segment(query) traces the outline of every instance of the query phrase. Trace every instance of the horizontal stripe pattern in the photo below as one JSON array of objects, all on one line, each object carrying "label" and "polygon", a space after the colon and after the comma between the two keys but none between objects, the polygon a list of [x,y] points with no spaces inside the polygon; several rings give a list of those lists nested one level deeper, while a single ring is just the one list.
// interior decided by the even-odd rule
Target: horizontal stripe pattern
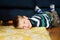
[{"label": "horizontal stripe pattern", "polygon": [[[28,19],[32,20],[31,22],[31,24],[34,24],[31,26],[36,25],[38,27],[42,27],[40,26],[48,28],[50,27],[50,19],[48,15],[46,14],[37,14]],[[33,20],[34,22],[32,23]]]}]

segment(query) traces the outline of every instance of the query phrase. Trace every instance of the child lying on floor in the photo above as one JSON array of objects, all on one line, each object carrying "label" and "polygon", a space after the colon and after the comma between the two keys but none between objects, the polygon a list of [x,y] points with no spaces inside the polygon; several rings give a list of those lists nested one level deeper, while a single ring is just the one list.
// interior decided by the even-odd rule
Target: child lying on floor
[{"label": "child lying on floor", "polygon": [[58,23],[59,19],[57,13],[55,12],[54,5],[51,5],[50,8],[51,8],[51,12],[43,11],[37,6],[36,5],[35,11],[39,12],[33,16],[30,18],[29,18],[25,16],[18,16],[14,18],[13,23],[15,27],[15,28],[28,29],[32,28],[33,27],[44,27],[48,28],[52,26],[56,26],[59,22]]}]

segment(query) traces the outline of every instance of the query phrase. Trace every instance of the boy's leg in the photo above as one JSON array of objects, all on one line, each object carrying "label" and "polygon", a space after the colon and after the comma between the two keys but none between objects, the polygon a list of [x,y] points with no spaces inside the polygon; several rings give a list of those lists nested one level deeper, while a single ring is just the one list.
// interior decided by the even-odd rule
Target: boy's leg
[{"label": "boy's leg", "polygon": [[58,15],[56,11],[52,12],[46,12],[49,16],[50,14],[52,25],[53,26],[58,26],[60,22],[59,16]]},{"label": "boy's leg", "polygon": [[50,7],[51,11],[50,9],[53,19],[53,24],[51,25],[55,26],[59,26],[58,25],[60,22],[59,16],[58,15],[55,9],[55,4],[51,4]]},{"label": "boy's leg", "polygon": [[60,21],[59,17],[56,11],[54,11],[53,13],[52,11],[53,19],[53,26],[58,26],[60,22]]}]

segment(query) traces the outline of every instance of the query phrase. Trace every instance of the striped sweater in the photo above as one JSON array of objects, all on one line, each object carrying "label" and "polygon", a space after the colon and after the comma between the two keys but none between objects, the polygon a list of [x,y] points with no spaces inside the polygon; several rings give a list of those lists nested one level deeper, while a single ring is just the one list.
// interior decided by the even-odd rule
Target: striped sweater
[{"label": "striped sweater", "polygon": [[51,19],[50,15],[49,15],[44,12],[41,14],[36,14],[30,18],[29,19],[33,27],[44,27],[49,28],[51,25],[51,21],[52,23]]}]

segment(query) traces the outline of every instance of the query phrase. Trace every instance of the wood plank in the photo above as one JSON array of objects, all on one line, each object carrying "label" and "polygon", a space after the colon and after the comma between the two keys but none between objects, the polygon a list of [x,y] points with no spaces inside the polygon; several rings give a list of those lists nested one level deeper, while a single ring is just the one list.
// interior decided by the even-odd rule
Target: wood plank
[{"label": "wood plank", "polygon": [[58,27],[54,27],[50,29],[48,29],[48,30],[50,34],[51,39],[54,40],[60,40],[60,26],[56,26]]}]

